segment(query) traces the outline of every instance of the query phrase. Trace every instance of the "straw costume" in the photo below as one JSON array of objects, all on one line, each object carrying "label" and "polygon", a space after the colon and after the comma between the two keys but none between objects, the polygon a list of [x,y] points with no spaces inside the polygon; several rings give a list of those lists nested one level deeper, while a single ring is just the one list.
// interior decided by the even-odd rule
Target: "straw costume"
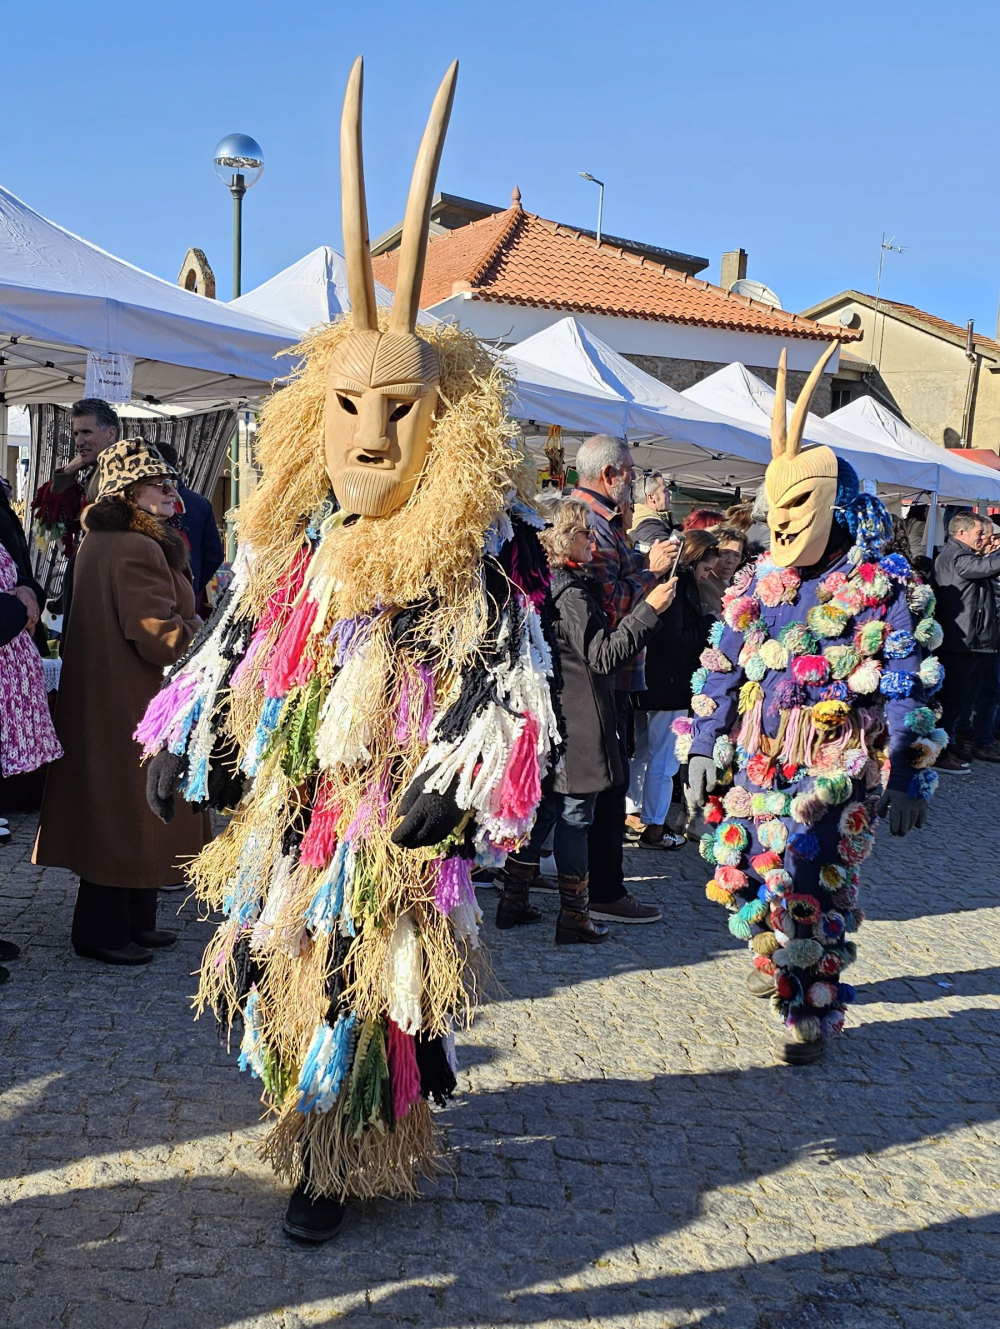
[{"label": "straw costume", "polygon": [[263,1149],[279,1174],[298,1182],[285,1230],[313,1241],[333,1235],[342,1199],[415,1193],[416,1174],[433,1172],[437,1148],[428,1099],[443,1102],[456,1085],[451,1029],[470,1018],[475,1003],[478,914],[470,876],[476,862],[496,865],[530,834],[543,778],[559,742],[547,621],[547,570],[535,531],[543,523],[515,494],[516,451],[505,410],[508,382],[496,360],[472,335],[450,325],[416,329],[430,203],[458,71],[453,64],[438,92],[417,161],[404,223],[398,284],[392,313],[376,310],[361,161],[361,59],[350,74],[342,126],[344,237],[353,314],[305,340],[301,372],[263,410],[258,449],[263,478],[238,514],[239,548],[233,583],[204,636],[167,680],[137,733],[150,762],[150,799],[166,813],[175,787],[190,801],[237,807],[227,831],[194,862],[190,876],[202,901],[226,915],[205,954],[199,997],[226,1029],[241,1021],[240,1065],[261,1079],[276,1120]]},{"label": "straw costume", "polygon": [[921,826],[938,777],[931,769],[946,739],[928,699],[939,689],[944,671],[930,652],[940,643],[932,590],[918,581],[902,554],[882,555],[892,522],[880,501],[859,492],[857,474],[828,448],[800,449],[808,403],[829,354],[815,367],[786,425],[784,352],[779,372],[772,436],[773,459],[766,474],[772,549],[744,571],[725,595],[722,621],[716,624],[693,681],[693,720],[678,721],[695,801],[707,809],[701,854],[715,869],[706,894],[730,910],[729,930],[749,945],[755,968],[748,985],[755,996],[768,996],[784,1028],[783,1060],[793,1063],[815,1060],[826,1038],[840,1033],[854,990],[841,976],[857,952],[849,937],[860,925],[859,868],[873,848],[875,820],[881,811],[899,836]]}]

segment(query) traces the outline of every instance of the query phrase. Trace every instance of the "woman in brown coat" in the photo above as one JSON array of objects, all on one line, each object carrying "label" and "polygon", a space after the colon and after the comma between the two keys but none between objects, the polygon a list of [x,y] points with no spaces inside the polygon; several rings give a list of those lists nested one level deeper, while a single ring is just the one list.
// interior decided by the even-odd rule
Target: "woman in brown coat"
[{"label": "woman in brown coat", "polygon": [[48,770],[34,861],[71,870],[81,877],[71,936],[76,954],[114,964],[149,963],[154,948],[172,944],[177,934],[156,929],[157,890],[179,880],[184,860],[198,853],[207,838],[207,816],[181,804],[171,824],[164,824],[149,810],[133,732],[162,681],[162,669],[181,658],[199,625],[184,542],[166,523],[176,500],[173,471],[151,444],[136,438],[114,444],[99,456],[97,499],[84,513],[85,536],[77,558],[55,723],[66,754]]}]

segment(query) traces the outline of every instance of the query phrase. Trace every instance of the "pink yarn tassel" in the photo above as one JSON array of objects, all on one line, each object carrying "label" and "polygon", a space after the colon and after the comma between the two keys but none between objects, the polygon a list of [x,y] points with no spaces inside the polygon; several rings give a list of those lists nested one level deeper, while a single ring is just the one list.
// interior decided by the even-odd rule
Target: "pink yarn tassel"
[{"label": "pink yarn tassel", "polygon": [[182,675],[172,681],[152,698],[133,736],[135,740],[143,745],[145,757],[154,754],[163,746],[170,724],[175,714],[182,710],[190,700],[197,687],[196,677]]},{"label": "pink yarn tassel", "polygon": [[395,732],[396,741],[401,745],[406,743],[409,735],[411,690],[408,676],[404,675],[399,699]]},{"label": "pink yarn tassel", "polygon": [[279,638],[267,667],[266,696],[279,697],[287,694],[291,686],[297,682],[297,675],[301,673],[301,657],[318,608],[317,602],[307,597],[294,611]]},{"label": "pink yarn tassel", "polygon": [[388,1022],[388,1040],[387,1053],[390,1076],[394,1116],[398,1121],[405,1117],[413,1104],[417,1102],[421,1095],[420,1073],[416,1057],[414,1038],[403,1033],[391,1018]]},{"label": "pink yarn tassel", "polygon": [[435,903],[441,913],[446,914],[463,902],[472,903],[475,898],[471,875],[471,861],[459,855],[438,860],[437,869],[437,877],[434,895]]},{"label": "pink yarn tassel", "polygon": [[513,747],[503,778],[500,794],[500,813],[501,817],[522,820],[532,815],[540,800],[541,794],[537,746],[539,731],[537,720],[531,713],[524,715],[525,723]]},{"label": "pink yarn tassel", "polygon": [[230,689],[236,689],[241,685],[243,677],[252,665],[254,660],[260,649],[266,634],[262,628],[258,627],[251,638],[248,648],[244,656],[234,670],[230,683]]},{"label": "pink yarn tassel", "polygon": [[325,781],[318,789],[311,821],[300,845],[300,862],[306,866],[323,869],[331,862],[338,843],[336,828],[342,809],[335,799],[333,787]]},{"label": "pink yarn tassel", "polygon": [[306,570],[311,556],[309,548],[303,546],[284,575],[280,578],[257,625],[257,632],[265,633],[279,620],[287,618],[303,584]]}]

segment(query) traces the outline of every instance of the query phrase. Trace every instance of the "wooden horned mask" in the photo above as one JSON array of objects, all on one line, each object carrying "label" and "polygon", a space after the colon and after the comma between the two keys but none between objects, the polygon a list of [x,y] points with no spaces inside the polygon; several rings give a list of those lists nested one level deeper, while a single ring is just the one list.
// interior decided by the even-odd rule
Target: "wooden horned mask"
[{"label": "wooden horned mask", "polygon": [[771,429],[772,459],[765,472],[765,488],[768,501],[768,523],[771,533],[771,559],[778,567],[809,566],[818,562],[826,549],[832,527],[838,480],[837,456],[829,447],[821,446],[800,450],[810,402],[825,366],[839,344],[833,341],[812,370],[797,400],[790,421],[787,416],[786,393],[786,351],[782,350],[779,363]]},{"label": "wooden horned mask", "polygon": [[387,331],[380,331],[371,258],[363,168],[361,118],[364,62],[358,57],[348,80],[341,125],[341,159],[343,235],[353,326],[332,357],[327,388],[324,423],[326,467],[337,501],[347,513],[384,518],[400,508],[410,497],[426,461],[439,391],[440,368],[436,349],[414,333],[425,263],[431,202],[453,100],[458,67],[457,61],[450,66],[436,95],[415,164],[403,224],[395,297]]}]

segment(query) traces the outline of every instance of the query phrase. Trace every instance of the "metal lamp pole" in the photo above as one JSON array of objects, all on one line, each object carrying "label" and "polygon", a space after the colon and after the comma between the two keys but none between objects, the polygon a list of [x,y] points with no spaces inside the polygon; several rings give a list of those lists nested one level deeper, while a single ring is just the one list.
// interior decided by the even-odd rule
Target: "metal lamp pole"
[{"label": "metal lamp pole", "polygon": [[603,203],[604,197],[604,183],[596,178],[588,172],[582,171],[578,173],[582,178],[598,185],[599,189],[598,215],[596,236],[597,244],[601,245],[602,235]]},{"label": "metal lamp pole", "polygon": [[[242,205],[245,194],[261,177],[264,167],[263,153],[258,143],[248,135],[230,133],[216,147],[213,157],[216,173],[233,195],[233,263],[232,300],[241,296],[242,242]],[[240,505],[240,428],[238,422],[229,449],[230,473],[230,511]],[[235,536],[232,521],[227,516],[227,557],[230,563],[235,556]]]}]

